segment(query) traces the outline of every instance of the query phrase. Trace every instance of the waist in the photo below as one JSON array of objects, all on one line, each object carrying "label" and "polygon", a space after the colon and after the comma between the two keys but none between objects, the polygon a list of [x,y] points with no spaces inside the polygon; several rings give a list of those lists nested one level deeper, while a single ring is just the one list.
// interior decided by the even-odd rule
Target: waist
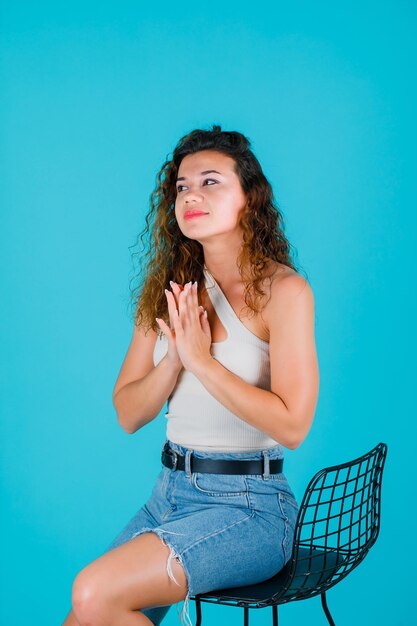
[{"label": "waist", "polygon": [[[252,453],[218,453],[200,452],[185,448],[166,439],[163,447],[161,458],[162,464],[174,471],[181,471],[218,474],[259,475],[279,474],[283,472],[283,458],[273,458],[283,454],[280,444],[271,449],[261,450]],[[253,458],[239,458],[244,456]]]},{"label": "waist", "polygon": [[[247,423],[235,416],[219,414],[215,411],[199,410],[197,416],[195,408],[189,415],[185,414],[179,415],[170,411],[165,414],[166,420],[166,439],[183,447],[203,452],[247,452],[251,453],[266,449],[270,449],[279,444],[265,433]],[[283,456],[282,449],[279,456]]]}]

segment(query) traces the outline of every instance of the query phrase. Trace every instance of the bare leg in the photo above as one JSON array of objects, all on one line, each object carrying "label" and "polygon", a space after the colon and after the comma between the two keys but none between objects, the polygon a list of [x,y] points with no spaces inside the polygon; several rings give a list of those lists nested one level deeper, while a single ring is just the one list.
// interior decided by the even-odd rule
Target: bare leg
[{"label": "bare leg", "polygon": [[73,609],[71,609],[67,617],[63,623],[62,626],[79,626],[79,623],[76,618],[72,610]]},{"label": "bare leg", "polygon": [[[160,606],[154,607],[147,609],[143,609],[141,612],[149,618],[154,626],[159,626],[171,607],[170,605],[166,606]],[[71,609],[62,625],[63,626],[81,626],[74,614],[74,611]]]},{"label": "bare leg", "polygon": [[153,607],[165,607],[185,599],[188,585],[183,567],[177,559],[171,558],[171,568],[175,581],[168,575],[167,564],[171,550],[156,533],[146,532],[104,554],[81,570],[74,580],[72,591],[73,609],[62,626],[152,626],[153,622],[139,610]]},{"label": "bare leg", "polygon": [[[148,617],[148,623],[159,626],[162,620],[170,608],[170,605],[165,607],[155,607],[148,609],[143,609],[143,614]],[[71,609],[67,617],[61,626],[80,626],[78,621],[75,616],[73,610]]]},{"label": "bare leg", "polygon": [[[153,626],[153,622],[144,615],[137,611],[135,616],[132,612],[130,612],[124,616],[123,616],[121,624],[128,626]],[[80,623],[76,620],[75,616],[72,610],[71,610],[62,626],[79,626]]]}]

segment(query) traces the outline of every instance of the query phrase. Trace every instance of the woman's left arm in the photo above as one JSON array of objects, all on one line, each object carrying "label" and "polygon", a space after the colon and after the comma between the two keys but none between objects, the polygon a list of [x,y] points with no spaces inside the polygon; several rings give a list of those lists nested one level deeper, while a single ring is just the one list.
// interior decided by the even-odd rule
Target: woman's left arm
[{"label": "woman's left arm", "polygon": [[271,392],[247,383],[222,365],[210,355],[195,360],[189,368],[205,387],[216,399],[237,416],[254,427],[264,432],[287,448],[294,449],[300,445],[310,430],[317,404],[319,384],[319,375],[314,333],[314,297],[309,283],[299,274],[291,274],[278,281],[273,281],[271,288],[271,299],[267,308],[265,319],[269,327],[270,343]]}]

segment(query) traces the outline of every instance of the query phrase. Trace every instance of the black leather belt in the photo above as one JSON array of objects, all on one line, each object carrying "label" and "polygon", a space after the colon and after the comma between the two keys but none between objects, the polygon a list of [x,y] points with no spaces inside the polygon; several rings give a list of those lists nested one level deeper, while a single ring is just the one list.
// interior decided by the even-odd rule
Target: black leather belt
[{"label": "black leather belt", "polygon": [[[191,472],[222,474],[264,474],[264,460],[228,460],[200,458],[190,455],[190,468]],[[185,470],[185,457],[170,448],[165,447],[162,452],[161,458],[163,465],[174,470]],[[269,459],[269,474],[281,473],[283,468],[283,459]]]}]

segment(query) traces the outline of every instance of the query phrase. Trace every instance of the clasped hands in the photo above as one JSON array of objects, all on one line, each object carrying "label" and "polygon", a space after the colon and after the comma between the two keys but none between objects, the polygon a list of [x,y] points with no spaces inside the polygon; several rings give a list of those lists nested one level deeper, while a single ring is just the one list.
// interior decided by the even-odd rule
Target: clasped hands
[{"label": "clasped hands", "polygon": [[170,327],[161,318],[156,318],[159,327],[168,340],[168,348],[167,359],[175,366],[183,365],[185,369],[194,373],[212,358],[210,351],[211,341],[211,331],[206,312],[203,307],[198,305],[197,282],[193,283],[189,282],[183,287],[171,281],[172,292],[165,289],[168,305]]}]

